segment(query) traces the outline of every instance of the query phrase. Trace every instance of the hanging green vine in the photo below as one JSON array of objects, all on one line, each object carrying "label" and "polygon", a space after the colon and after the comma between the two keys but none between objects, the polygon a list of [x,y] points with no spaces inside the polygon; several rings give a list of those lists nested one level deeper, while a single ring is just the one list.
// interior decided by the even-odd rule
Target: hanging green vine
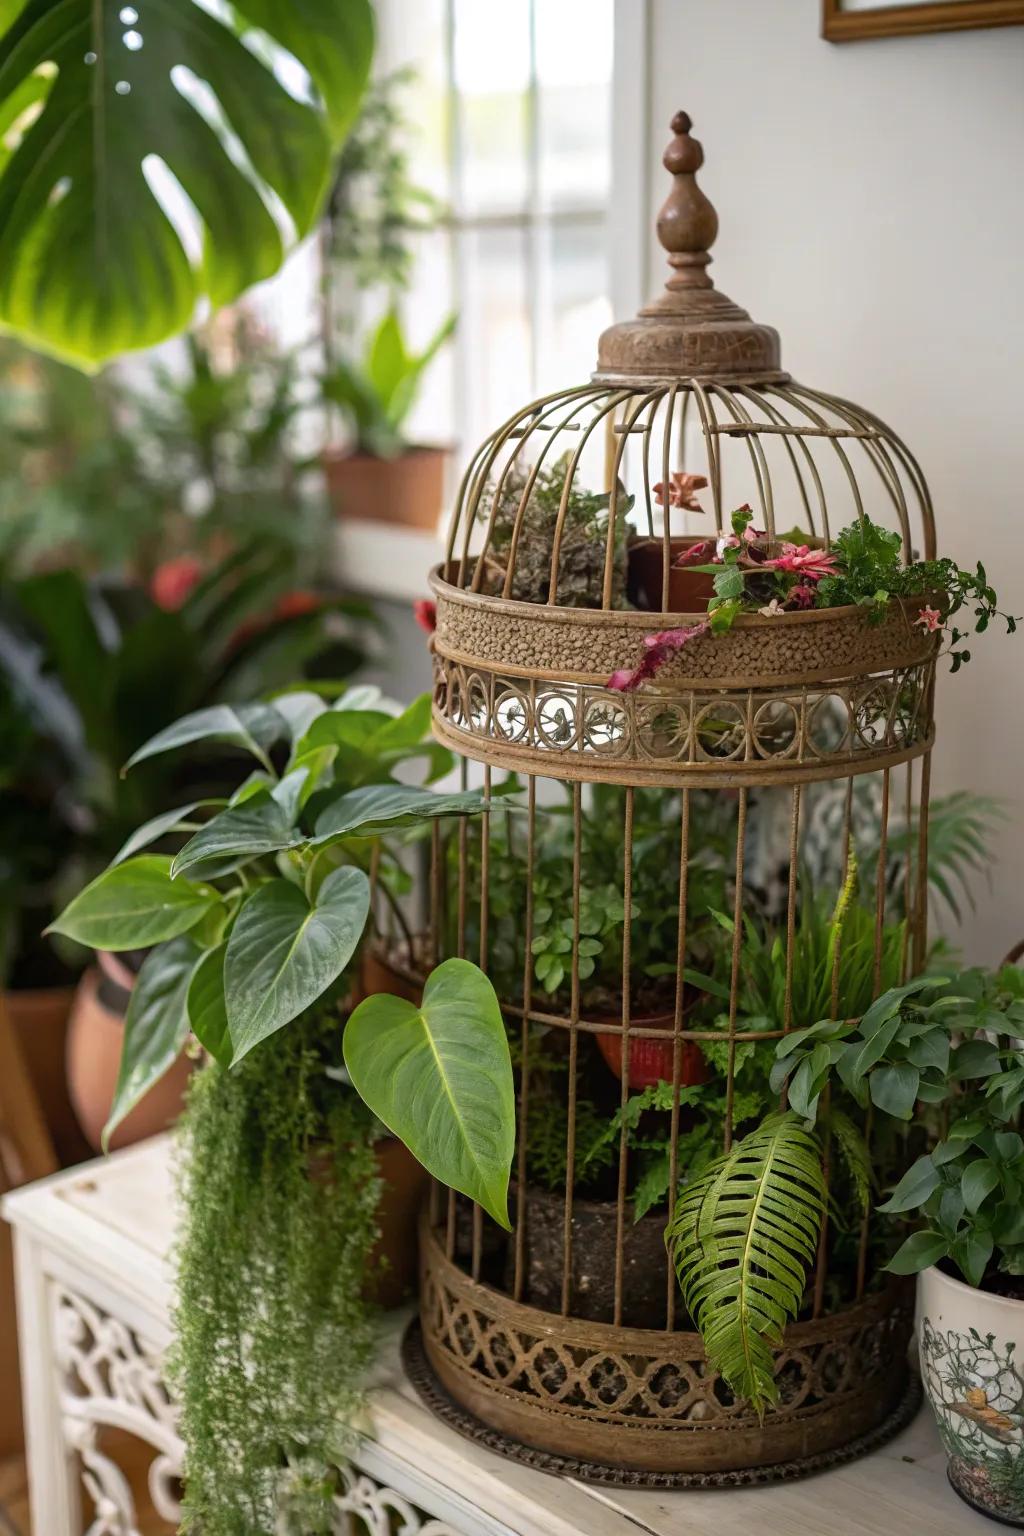
[{"label": "hanging green vine", "polygon": [[372,1348],[373,1316],[362,1295],[376,1232],[375,1216],[380,1186],[373,1149],[374,1122],[364,1106],[325,1074],[326,1042],[338,1032],[337,1018],[312,1016],[279,1033],[229,1071],[213,1065],[195,1074],[183,1122],[179,1185],[184,1221],[179,1243],[176,1336],[169,1377],[182,1407],[186,1479],[184,1530],[202,1529],[203,1536],[248,1536],[277,1530],[276,1501],[281,1498],[292,1528],[309,1536],[328,1532],[334,1467],[359,1399],[359,1380]]}]

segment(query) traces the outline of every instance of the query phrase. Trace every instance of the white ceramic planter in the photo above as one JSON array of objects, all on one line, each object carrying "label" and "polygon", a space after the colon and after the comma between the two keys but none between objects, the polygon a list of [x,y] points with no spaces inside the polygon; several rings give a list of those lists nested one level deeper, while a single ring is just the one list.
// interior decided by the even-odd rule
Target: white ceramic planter
[{"label": "white ceramic planter", "polygon": [[933,1267],[919,1277],[918,1334],[922,1376],[948,1458],[948,1477],[955,1491],[976,1510],[1015,1528],[1024,1529],[1024,1302],[983,1293]]}]

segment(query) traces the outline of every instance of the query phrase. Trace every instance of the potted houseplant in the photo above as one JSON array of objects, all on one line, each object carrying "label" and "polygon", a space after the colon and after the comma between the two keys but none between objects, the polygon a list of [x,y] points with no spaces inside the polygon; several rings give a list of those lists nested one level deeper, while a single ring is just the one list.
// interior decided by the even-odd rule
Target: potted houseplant
[{"label": "potted houseplant", "polygon": [[934,1052],[933,1142],[910,1167],[882,1209],[920,1222],[891,1260],[894,1271],[919,1274],[918,1339],[922,1377],[948,1458],[948,1477],[955,1491],[978,1512],[1024,1529],[1024,1285],[1024,1221],[1021,1208],[1024,1148],[1017,1126],[1024,1090],[1024,978],[1015,966],[1005,966],[996,974],[973,971],[920,998],[920,1007],[906,1010],[917,1030],[941,1008],[942,1027],[917,1036]]},{"label": "potted houseplant", "polygon": [[866,624],[897,624],[906,634],[947,639],[953,672],[971,658],[963,642],[970,635],[951,621],[966,607],[972,609],[975,633],[982,633],[996,616],[1003,619],[1009,633],[1015,632],[1017,619],[998,610],[996,595],[980,562],[974,571],[964,570],[949,558],[902,563],[902,536],[873,523],[865,514],[840,532],[828,550],[815,541],[798,544],[787,538],[774,539],[753,527],[753,511],[746,505],[732,513],[730,533],[688,547],[677,558],[677,564],[712,581],[713,594],[694,623],[647,636],[637,664],[613,672],[608,687],[629,692],[651,681],[688,646],[700,647],[728,635],[737,622],[796,620],[814,610],[863,609]]},{"label": "potted houseplant", "polygon": [[423,374],[454,330],[455,316],[448,316],[420,351],[410,349],[397,309],[392,306],[369,335],[361,358],[355,362],[336,357],[320,383],[325,400],[340,410],[351,432],[351,446],[343,451],[327,450],[323,458],[328,488],[335,511],[342,516],[388,522],[436,533],[442,511],[447,450],[410,443],[403,437],[403,427],[414,402]]},{"label": "potted houseplant", "polygon": [[[612,496],[587,490],[574,475],[562,508],[563,496],[572,456],[568,451],[550,463],[539,462],[532,467],[513,461],[497,483],[489,484],[480,501],[477,518],[490,524],[481,590],[495,596],[506,595],[515,601],[546,603],[551,593],[553,545],[559,528],[556,598],[562,606],[592,607],[601,605]],[[627,607],[627,553],[634,535],[626,516],[634,503],[620,483],[615,506],[611,601],[614,607]],[[506,582],[509,563],[514,567],[511,581]]]},{"label": "potted houseplant", "polygon": [[[442,512],[447,449],[408,442],[402,433],[424,373],[454,330],[454,315],[442,321],[421,351],[410,348],[400,317],[400,299],[411,283],[416,238],[434,228],[443,208],[435,197],[412,180],[406,143],[412,130],[402,99],[414,78],[409,70],[399,70],[371,82],[358,117],[338,161],[322,225],[322,338],[326,363],[320,387],[331,418],[340,416],[350,440],[343,448],[329,446],[322,455],[329,496],[337,515],[396,524],[436,533]],[[388,296],[383,315],[365,334],[364,295],[382,292]]]},{"label": "potted houseplant", "polygon": [[[289,611],[295,557],[275,541],[254,539],[206,571],[194,569],[172,595],[155,582],[155,596],[132,583],[84,579],[71,569],[53,570],[5,582],[0,610],[0,686],[5,714],[5,813],[11,817],[3,886],[8,983],[21,995],[14,1007],[37,1018],[49,992],[73,982],[87,957],[77,945],[39,937],[59,906],[123,845],[133,828],[173,796],[184,803],[223,793],[235,783],[231,746],[199,765],[153,762],[127,780],[119,768],[148,735],[191,706],[230,710],[229,702],[258,679],[265,687],[282,686],[302,668],[341,680],[362,658],[357,625],[363,606],[312,592],[296,612]],[[125,1001],[133,983],[132,956],[120,956],[82,978],[68,1033],[69,1080],[75,1112],[94,1146],[108,1112],[116,1078]],[[120,1129],[121,1137],[149,1134],[166,1122],[168,1108],[177,1106],[188,1065],[182,1063],[163,1103],[155,1102]],[[47,1070],[63,1057],[68,999],[48,1029]],[[68,1154],[82,1151],[72,1117],[58,1112],[57,1125],[67,1124]]]},{"label": "potted houseplant", "polygon": [[[346,1009],[371,909],[371,870],[379,899],[390,900],[398,868],[392,840],[444,817],[477,815],[486,805],[478,791],[446,795],[395,780],[392,770],[424,752],[426,699],[396,718],[345,695],[330,706],[312,692],[292,692],[267,703],[188,715],[138,749],[129,769],[180,748],[229,743],[247,752],[253,767],[228,799],[197,809],[168,811],[137,830],[130,847],[69,904],[54,926],[80,943],[115,951],[148,949],[126,1014],[123,1057],[108,1136],[194,1037],[210,1059],[191,1091],[186,1127],[186,1213],[176,1374],[182,1396],[190,1511],[211,1534],[239,1528],[230,1519],[268,1530],[277,1497],[299,1500],[307,1529],[318,1528],[331,1494],[328,1461],[337,1415],[351,1408],[368,1337],[358,1298],[374,1239],[381,1168],[373,1153],[382,1127],[401,1140],[427,1171],[472,1198],[505,1229],[514,1126],[512,1067],[497,999],[485,975],[467,960],[447,960],[426,978],[421,1005],[380,993]],[[175,855],[150,851],[168,838],[180,845]],[[329,1351],[340,1339],[345,1353],[336,1363]]]}]

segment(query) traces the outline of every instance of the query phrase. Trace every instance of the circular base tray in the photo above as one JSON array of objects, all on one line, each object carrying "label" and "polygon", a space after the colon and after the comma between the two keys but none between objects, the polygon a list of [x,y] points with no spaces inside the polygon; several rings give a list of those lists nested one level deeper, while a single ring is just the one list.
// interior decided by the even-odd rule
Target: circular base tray
[{"label": "circular base tray", "polygon": [[521,1443],[492,1428],[461,1407],[438,1382],[425,1353],[419,1322],[413,1319],[402,1341],[402,1359],[408,1378],[425,1404],[445,1423],[473,1442],[519,1463],[546,1473],[620,1488],[703,1489],[751,1486],[796,1479],[837,1467],[879,1448],[905,1427],[915,1415],[922,1398],[921,1382],[916,1372],[910,1369],[903,1395],[888,1417],[873,1430],[838,1448],[773,1465],[717,1472],[652,1472],[596,1463],[547,1452]]}]

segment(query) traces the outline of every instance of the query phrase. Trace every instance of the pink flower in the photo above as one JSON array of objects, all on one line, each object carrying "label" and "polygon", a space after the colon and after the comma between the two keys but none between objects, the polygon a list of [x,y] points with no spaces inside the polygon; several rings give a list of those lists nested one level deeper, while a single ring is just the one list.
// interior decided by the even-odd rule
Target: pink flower
[{"label": "pink flower", "polygon": [[[704,510],[695,495],[696,491],[707,487],[708,481],[705,476],[691,474],[681,471],[671,473],[668,494],[668,505],[699,512]],[[665,482],[660,482],[654,486],[655,498],[660,505],[665,505]]]},{"label": "pink flower", "polygon": [[155,569],[150,584],[150,595],[159,608],[169,613],[180,609],[199,580],[203,572],[203,564],[196,556],[183,555],[163,562]]},{"label": "pink flower", "polygon": [[930,633],[941,631],[943,627],[941,613],[937,609],[925,606],[921,610],[914,622],[924,628]]},{"label": "pink flower", "polygon": [[791,572],[799,575],[806,581],[816,582],[826,576],[834,574],[836,569],[836,557],[832,552],[813,549],[806,545],[799,546],[783,542],[781,555],[763,562],[765,568]]},{"label": "pink flower", "polygon": [[815,593],[814,586],[805,581],[793,587],[788,594],[786,600],[788,606],[799,609],[806,609],[812,607],[815,601]]},{"label": "pink flower", "polygon": [[421,599],[415,601],[412,606],[415,621],[426,634],[433,634],[436,628],[436,605],[433,600]]},{"label": "pink flower", "polygon": [[704,620],[692,626],[655,633],[644,637],[643,643],[644,649],[639,662],[633,670],[621,669],[612,674],[605,686],[616,691],[633,691],[654,678],[664,665],[690,641],[710,631],[710,621]]}]

